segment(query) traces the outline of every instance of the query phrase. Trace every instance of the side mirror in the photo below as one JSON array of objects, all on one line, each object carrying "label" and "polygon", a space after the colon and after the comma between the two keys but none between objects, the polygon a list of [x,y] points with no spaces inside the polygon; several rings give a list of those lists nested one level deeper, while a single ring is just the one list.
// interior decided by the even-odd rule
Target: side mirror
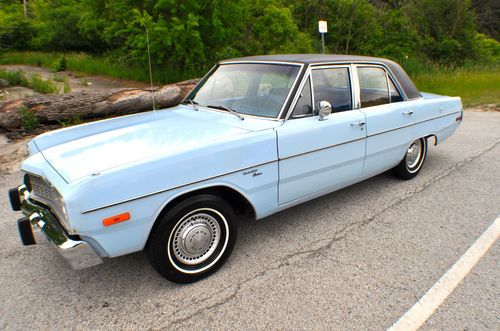
[{"label": "side mirror", "polygon": [[319,119],[320,121],[325,120],[327,119],[328,115],[330,115],[332,111],[332,109],[331,104],[327,101],[323,101],[319,102]]}]

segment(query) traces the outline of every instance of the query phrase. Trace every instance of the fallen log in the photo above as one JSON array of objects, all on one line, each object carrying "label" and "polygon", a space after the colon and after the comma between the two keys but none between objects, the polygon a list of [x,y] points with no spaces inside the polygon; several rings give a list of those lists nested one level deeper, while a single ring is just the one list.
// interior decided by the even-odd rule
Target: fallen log
[{"label": "fallen log", "polygon": [[94,91],[82,91],[66,94],[53,94],[32,96],[21,99],[4,102],[0,104],[0,128],[8,130],[21,128],[22,123],[20,111],[28,111],[34,115],[40,124],[49,124],[76,118],[80,119],[99,118],[122,115],[146,111],[153,109],[153,97],[156,109],[168,108],[179,104],[182,100],[196,84],[198,80],[191,80],[178,83],[166,85],[154,91],[144,89],[124,88]]}]

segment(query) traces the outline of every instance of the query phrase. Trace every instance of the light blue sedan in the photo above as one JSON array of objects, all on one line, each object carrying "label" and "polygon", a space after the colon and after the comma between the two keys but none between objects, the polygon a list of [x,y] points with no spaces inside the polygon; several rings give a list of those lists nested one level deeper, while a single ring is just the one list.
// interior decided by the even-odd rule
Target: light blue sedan
[{"label": "light blue sedan", "polygon": [[17,221],[21,237],[26,246],[48,240],[73,268],[82,268],[101,263],[104,259],[144,250],[152,264],[161,275],[172,281],[182,283],[196,281],[216,271],[230,255],[236,241],[238,220],[248,215],[259,219],[391,169],[398,178],[412,179],[423,167],[430,138],[436,144],[442,142],[454,132],[462,121],[463,112],[460,98],[420,93],[400,66],[389,60],[358,55],[294,55],[256,56],[223,61],[215,66],[177,107],[105,120],[50,132],[37,137],[28,143],[30,155],[23,164],[24,183],[9,192],[13,210],[22,210],[26,216]]}]

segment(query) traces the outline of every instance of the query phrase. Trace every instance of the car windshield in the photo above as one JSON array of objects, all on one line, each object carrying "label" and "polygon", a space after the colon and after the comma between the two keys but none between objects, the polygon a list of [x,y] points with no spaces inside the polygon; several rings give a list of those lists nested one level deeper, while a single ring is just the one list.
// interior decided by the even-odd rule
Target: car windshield
[{"label": "car windshield", "polygon": [[259,64],[248,63],[244,64],[223,64],[218,67],[198,89],[193,92],[190,99],[197,104],[218,109],[223,109],[228,108],[238,113],[272,118],[276,118],[279,114],[284,104],[299,71],[300,67],[295,65],[267,64]]}]

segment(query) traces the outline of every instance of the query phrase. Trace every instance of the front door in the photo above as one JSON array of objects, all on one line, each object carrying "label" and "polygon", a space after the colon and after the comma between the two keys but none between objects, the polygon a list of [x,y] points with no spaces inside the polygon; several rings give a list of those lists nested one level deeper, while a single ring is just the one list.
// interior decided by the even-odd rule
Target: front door
[{"label": "front door", "polygon": [[[277,128],[279,163],[279,204],[283,205],[316,195],[324,194],[348,185],[358,180],[362,173],[365,150],[365,116],[359,109],[353,109],[354,100],[352,93],[352,74],[350,66],[330,66],[313,68],[305,82],[300,96],[289,119],[281,126]],[[320,121],[318,115],[318,104],[322,101],[328,101],[332,106],[332,113],[324,120]]]}]

